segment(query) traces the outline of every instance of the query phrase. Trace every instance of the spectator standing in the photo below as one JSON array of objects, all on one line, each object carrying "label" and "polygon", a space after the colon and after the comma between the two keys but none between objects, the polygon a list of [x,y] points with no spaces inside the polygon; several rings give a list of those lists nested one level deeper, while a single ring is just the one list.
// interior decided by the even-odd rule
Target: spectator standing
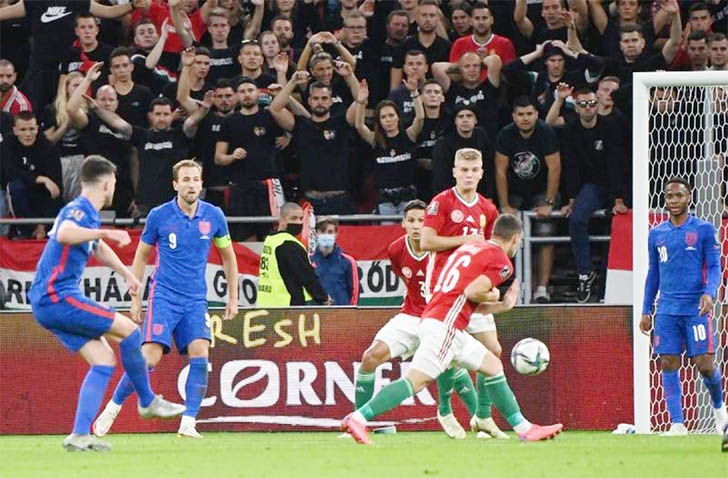
[{"label": "spectator standing", "polygon": [[[232,166],[230,177],[231,188],[228,214],[234,216],[277,216],[280,208],[284,201],[279,171],[276,162],[275,140],[282,133],[279,123],[288,124],[292,121],[291,114],[286,108],[280,111],[264,109],[259,104],[260,92],[254,80],[241,77],[236,86],[239,108],[239,112],[230,115],[223,120],[215,152],[215,163],[221,166]],[[235,241],[241,241],[256,235],[261,240],[269,230],[269,225],[265,224],[255,225],[233,224],[230,231]]]},{"label": "spectator standing", "polygon": [[[518,97],[513,106],[513,123],[503,128],[497,137],[495,160],[497,194],[502,213],[517,214],[519,209],[535,211],[539,219],[533,227],[536,236],[552,235],[554,231],[554,224],[545,220],[558,205],[558,195],[561,172],[561,157],[555,132],[552,127],[538,119],[537,107],[526,97]],[[547,288],[554,260],[554,244],[548,244],[540,247],[536,270],[536,286],[533,296],[535,302],[545,303],[550,301],[550,295]]]},{"label": "spectator standing", "polygon": [[330,218],[321,218],[316,225],[316,249],[311,258],[312,263],[324,289],[332,299],[334,305],[357,305],[359,298],[359,277],[356,260],[351,256],[343,252],[336,242],[338,235],[338,222]]},{"label": "spectator standing", "polygon": [[[627,147],[624,142],[625,137],[620,132],[620,125],[615,123],[611,118],[599,115],[597,95],[587,88],[581,88],[574,93],[577,118],[567,123],[564,138],[564,180],[567,201],[560,211],[569,218],[570,244],[578,275],[577,302],[582,303],[589,302],[592,295],[592,287],[598,275],[593,266],[589,238],[589,223],[592,215],[597,209],[608,208],[615,214],[625,214],[628,209],[624,199],[627,197],[628,171],[626,167]],[[559,99],[571,93],[571,89],[566,85],[558,89]]]},{"label": "spectator standing", "polygon": [[364,122],[365,111],[369,92],[367,83],[363,80],[359,85],[355,126],[362,139],[368,143],[374,151],[374,181],[378,196],[377,210],[379,214],[386,215],[402,214],[406,203],[416,197],[413,154],[417,137],[421,131],[424,120],[424,111],[415,79],[410,77],[406,83],[415,107],[415,119],[409,127],[403,128],[399,112],[395,104],[387,100],[380,102],[375,109],[374,121],[376,125],[373,132]]},{"label": "spectator standing", "polygon": [[149,106],[154,96],[152,92],[148,87],[138,84],[133,81],[133,73],[135,66],[131,59],[131,51],[123,47],[120,47],[113,50],[109,58],[110,68],[113,80],[112,85],[117,94],[118,103],[117,113],[126,121],[132,125],[140,128],[145,127],[147,123],[146,114],[149,110]]},{"label": "spectator standing", "polygon": [[[312,204],[317,214],[337,214],[342,215],[355,213],[351,188],[351,160],[348,146],[355,121],[356,105],[353,101],[345,112],[332,114],[332,90],[329,85],[315,81],[309,86],[308,104],[309,110],[290,117],[291,123],[281,125],[284,129],[293,133],[293,143],[298,154],[301,188],[305,196]],[[291,95],[297,84],[307,82],[308,73],[298,70],[277,95],[270,107],[272,112],[281,111],[291,100]],[[350,86],[352,96],[357,95],[358,85],[348,63],[340,61],[337,69]]]}]

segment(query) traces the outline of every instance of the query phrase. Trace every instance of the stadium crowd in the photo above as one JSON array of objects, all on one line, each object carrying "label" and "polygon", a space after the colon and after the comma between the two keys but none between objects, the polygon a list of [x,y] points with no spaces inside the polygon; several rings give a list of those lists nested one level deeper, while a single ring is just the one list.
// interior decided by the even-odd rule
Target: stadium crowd
[{"label": "stadium crowd", "polygon": [[[308,201],[317,215],[367,213],[400,214],[410,199],[430,200],[434,194],[454,185],[452,170],[455,150],[466,147],[480,149],[485,160],[480,192],[497,203],[502,212],[534,209],[539,217],[534,234],[553,235],[556,226],[545,218],[557,210],[568,216],[572,251],[580,281],[595,281],[588,239],[590,217],[597,208],[624,214],[630,205],[632,73],[642,71],[727,69],[728,4],[722,0],[499,0],[481,1],[393,0],[0,0],[0,148],[0,216],[51,217],[80,192],[79,169],[84,156],[99,153],[119,168],[113,207],[116,217],[140,217],[172,197],[172,164],[189,157],[203,164],[205,197],[229,216],[277,216],[284,201]],[[554,246],[541,246],[535,301],[547,301]],[[264,239],[269,225],[231,224],[233,240]],[[686,108],[672,88],[656,89],[655,109]],[[16,238],[45,237],[46,225],[0,228],[0,234]],[[651,163],[671,173],[691,173],[672,165],[673,149]]]}]

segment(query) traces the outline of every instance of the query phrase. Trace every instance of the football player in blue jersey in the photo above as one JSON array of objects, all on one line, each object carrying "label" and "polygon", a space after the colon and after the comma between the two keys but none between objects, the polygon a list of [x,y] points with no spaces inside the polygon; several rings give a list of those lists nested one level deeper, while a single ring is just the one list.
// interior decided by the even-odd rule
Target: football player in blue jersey
[{"label": "football player in blue jersey", "polygon": [[672,425],[662,436],[682,436],[687,435],[682,408],[682,389],[679,372],[683,350],[697,367],[709,392],[714,412],[716,430],[719,434],[728,421],[722,387],[722,380],[719,370],[714,366],[715,340],[713,326],[712,310],[721,278],[720,245],[717,241],[717,232],[713,225],[690,214],[691,190],[689,183],[683,179],[672,178],[665,185],[665,206],[669,213],[669,219],[650,230],[648,239],[649,265],[645,288],[642,316],[640,330],[647,335],[653,329],[652,314],[653,305],[658,292],[659,297],[654,318],[653,349],[660,357],[664,395]]},{"label": "football player in blue jersey", "polygon": [[186,408],[182,405],[171,403],[154,394],[151,390],[146,362],[141,352],[142,339],[140,330],[133,321],[111,308],[91,300],[83,295],[79,285],[85,268],[91,254],[110,267],[125,279],[131,295],[135,297],[140,293],[140,282],[104,241],[112,241],[123,247],[132,241],[126,231],[100,228],[99,210],[111,205],[116,183],[116,166],[102,156],[89,156],[83,163],[81,169],[82,190],[80,195],[64,207],[56,218],[38,265],[32,286],[28,294],[34,316],[38,323],[50,331],[70,350],[79,353],[91,366],[80,389],[73,431],[62,443],[68,451],[110,451],[111,445],[90,435],[92,421],[101,405],[116,363],[115,355],[105,337],[119,341],[121,361],[131,386],[139,395],[139,414],[146,418],[157,417],[168,418],[182,414]]},{"label": "football player in blue jersey", "polygon": [[[137,280],[142,280],[150,251],[156,247],[157,257],[150,281],[147,311],[143,327],[143,353],[151,370],[158,364],[162,356],[170,351],[173,338],[179,353],[189,355],[189,370],[185,387],[185,409],[178,432],[178,436],[201,438],[195,427],[196,418],[206,391],[208,376],[208,358],[211,334],[207,308],[207,287],[205,274],[211,246],[213,242],[220,253],[226,278],[228,282],[228,300],[224,319],[232,319],[238,311],[237,264],[225,217],[220,208],[198,198],[202,187],[202,168],[192,160],[183,160],[173,165],[173,185],[178,194],[174,199],[151,210],[135,254],[132,271]],[[127,376],[123,376],[110,400],[93,425],[94,434],[101,437],[108,432],[124,401],[134,391]],[[132,298],[131,316],[141,322],[141,297]]]}]

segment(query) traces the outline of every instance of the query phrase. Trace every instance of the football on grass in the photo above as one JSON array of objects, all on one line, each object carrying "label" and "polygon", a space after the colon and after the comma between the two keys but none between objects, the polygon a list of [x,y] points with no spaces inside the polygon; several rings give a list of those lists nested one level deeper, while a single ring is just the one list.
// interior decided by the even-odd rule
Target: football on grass
[{"label": "football on grass", "polygon": [[543,372],[548,366],[550,359],[550,354],[546,345],[542,342],[533,338],[524,338],[517,343],[513,348],[511,352],[511,363],[513,367],[519,374],[528,376],[537,375]]}]

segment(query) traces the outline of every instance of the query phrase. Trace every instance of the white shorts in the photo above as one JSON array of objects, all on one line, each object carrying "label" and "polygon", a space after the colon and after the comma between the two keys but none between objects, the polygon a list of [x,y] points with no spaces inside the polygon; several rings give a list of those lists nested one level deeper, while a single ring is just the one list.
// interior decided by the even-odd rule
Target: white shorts
[{"label": "white shorts", "polygon": [[472,313],[469,323],[465,331],[470,334],[475,334],[483,332],[496,332],[496,326],[493,314]]},{"label": "white shorts", "polygon": [[434,380],[452,365],[458,365],[470,370],[479,370],[485,356],[488,352],[484,345],[479,342],[465,331],[456,329],[448,330],[443,322],[435,319],[422,319],[418,330],[420,341],[420,345],[413,358],[411,367],[425,374]]},{"label": "white shorts", "polygon": [[388,321],[377,333],[374,339],[384,342],[388,347],[392,359],[399,357],[406,358],[412,355],[418,347],[420,342],[418,335],[418,330],[420,322],[420,318],[415,316],[399,313]]}]

